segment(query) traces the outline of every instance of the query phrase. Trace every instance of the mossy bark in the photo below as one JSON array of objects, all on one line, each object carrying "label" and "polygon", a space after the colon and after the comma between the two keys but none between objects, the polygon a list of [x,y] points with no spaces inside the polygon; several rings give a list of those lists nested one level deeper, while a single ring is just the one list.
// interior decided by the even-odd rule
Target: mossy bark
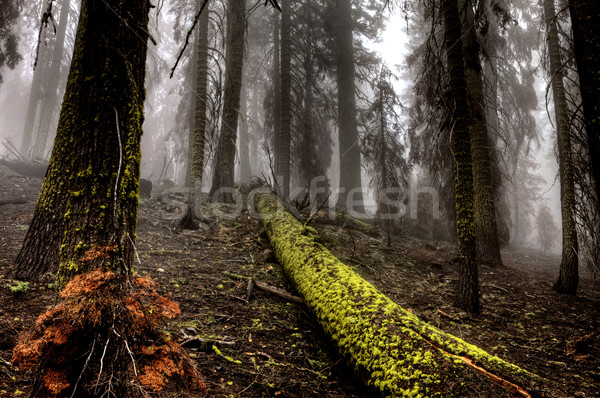
[{"label": "mossy bark", "polygon": [[573,31],[575,55],[583,105],[585,124],[592,167],[592,171],[598,200],[599,212],[600,210],[600,28],[600,2],[596,0],[570,0],[569,5]]},{"label": "mossy bark", "polygon": [[486,101],[484,93],[483,76],[480,57],[480,47],[476,35],[476,30],[471,28],[475,22],[472,0],[461,0],[459,6],[461,13],[462,28],[465,33],[462,41],[465,55],[465,75],[469,96],[469,104],[472,116],[471,129],[471,138],[474,190],[474,208],[476,243],[476,258],[479,265],[488,265],[494,267],[502,266],[497,224],[493,181],[492,176],[492,151],[490,138],[488,132],[488,124],[486,112]]},{"label": "mossy bark", "polygon": [[[338,207],[346,208],[350,201],[357,204],[349,210],[364,212],[361,176],[361,157],[358,132],[355,90],[355,65],[353,41],[353,35],[352,4],[350,0],[336,0],[336,18],[334,22],[336,50],[336,71],[338,108],[339,168],[340,172],[339,185],[340,190],[337,202]],[[348,195],[352,191],[353,197],[348,200]]]},{"label": "mossy bark", "polygon": [[455,200],[459,259],[459,281],[455,305],[472,313],[480,312],[478,273],[476,261],[476,244],[474,226],[473,169],[471,150],[471,139],[470,132],[471,116],[468,104],[468,92],[464,69],[465,56],[462,44],[462,32],[459,14],[458,0],[443,0],[443,8],[446,52],[450,91],[450,99],[452,131],[452,146],[454,161]]},{"label": "mossy bark", "polygon": [[234,186],[234,167],[238,121],[242,80],[246,24],[246,0],[227,0],[227,23],[226,64],[223,111],[220,135],[216,152],[214,172],[210,196],[213,201],[232,203],[234,200],[232,191]]},{"label": "mossy bark", "polygon": [[545,382],[537,376],[486,352],[421,320],[414,314],[395,303],[341,262],[316,240],[316,230],[302,224],[286,211],[272,194],[261,194],[257,201],[257,209],[261,216],[276,257],[311,311],[342,353],[350,360],[360,374],[366,377],[368,384],[386,396],[435,397],[462,396],[494,396],[486,379],[466,363],[471,361],[493,374],[531,394],[544,395]]},{"label": "mossy bark", "polygon": [[559,277],[553,288],[560,293],[575,295],[579,283],[578,265],[578,244],[575,217],[575,193],[572,157],[570,118],[563,79],[563,64],[560,47],[554,0],[544,0],[544,11],[546,24],[548,31],[546,39],[550,64],[549,76],[550,74],[554,104],[558,146],[560,186],[561,190],[562,240],[562,257]]},{"label": "mossy bark", "polygon": [[110,0],[103,2],[83,0],[69,75],[54,146],[33,219],[16,262],[16,277],[35,280],[48,272],[57,272],[60,284],[64,285],[72,276],[98,266],[98,261],[89,261],[90,249],[95,250],[103,265],[116,271],[129,272],[133,254],[136,229],[139,183],[140,147],[143,118],[144,86],[147,30],[149,3],[143,0],[134,1]]},{"label": "mossy bark", "polygon": [[290,192],[290,165],[292,109],[291,90],[291,26],[292,0],[283,0],[281,3],[282,10],[281,15],[281,52],[280,103],[279,107],[280,113],[279,140],[277,176],[280,190],[279,194],[287,200],[290,200],[289,196]]}]

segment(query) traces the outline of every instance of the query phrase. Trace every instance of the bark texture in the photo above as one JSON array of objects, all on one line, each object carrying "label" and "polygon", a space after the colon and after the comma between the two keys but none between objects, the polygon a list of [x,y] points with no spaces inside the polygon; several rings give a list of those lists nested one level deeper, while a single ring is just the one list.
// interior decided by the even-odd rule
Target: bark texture
[{"label": "bark texture", "polygon": [[462,32],[457,0],[443,0],[443,9],[448,73],[450,82],[450,105],[452,109],[452,145],[454,157],[454,170],[456,213],[459,260],[459,282],[455,305],[472,313],[480,313],[479,295],[478,272],[476,261],[476,246],[473,209],[474,204],[473,195],[473,177],[471,151],[470,132],[471,117],[467,100],[468,94],[464,70],[465,55],[461,43]]},{"label": "bark texture", "polygon": [[569,4],[574,40],[575,55],[579,77],[583,105],[585,124],[596,191],[600,212],[600,2],[596,0],[570,0]]},{"label": "bark texture", "polygon": [[215,166],[210,196],[213,201],[220,202],[233,202],[234,176],[234,171],[237,131],[242,81],[246,23],[245,6],[245,0],[227,0],[227,27],[226,60],[224,99],[221,129],[215,159]]},{"label": "bark texture", "polygon": [[361,177],[361,156],[358,137],[355,90],[355,67],[353,43],[353,31],[352,8],[350,0],[336,0],[336,43],[337,47],[336,56],[336,72],[338,96],[339,157],[340,179],[339,186],[340,190],[337,207],[348,208],[348,193],[355,191],[349,201],[355,203],[350,210],[364,212]]},{"label": "bark texture", "polygon": [[[502,360],[456,337],[446,333],[421,320],[415,315],[395,303],[341,262],[317,241],[316,230],[302,224],[286,211],[272,194],[263,194],[258,197],[257,207],[277,258],[306,304],[342,353],[352,362],[360,375],[365,377],[368,383],[385,396],[428,397],[469,396],[492,396],[486,377],[492,374],[505,381],[504,387],[514,392],[514,387],[520,386],[521,396],[532,393],[544,395],[542,388],[551,388],[537,376]],[[468,364],[478,363],[479,371]],[[482,368],[488,373],[479,372]]]},{"label": "bark texture", "polygon": [[480,57],[480,49],[475,30],[470,27],[475,23],[472,0],[460,0],[459,4],[464,35],[463,40],[463,46],[465,57],[465,76],[469,94],[469,103],[472,117],[471,126],[471,144],[473,167],[475,231],[476,239],[476,258],[479,265],[488,265],[494,267],[502,266],[498,233],[493,180],[492,177],[491,142],[488,132],[488,124],[486,112],[486,101],[484,93],[483,76]]},{"label": "bark texture", "polygon": [[22,279],[36,279],[48,272],[57,272],[60,284],[64,285],[73,275],[86,271],[97,261],[82,261],[90,252],[105,253],[108,257],[103,266],[119,272],[129,273],[132,258],[137,214],[139,184],[140,142],[142,132],[146,49],[145,33],[147,29],[149,4],[145,1],[109,0],[105,2],[83,0],[76,37],[75,48],[55,141],[48,170],[31,224],[16,262],[15,275]]},{"label": "bark texture", "polygon": [[563,79],[563,73],[562,69],[563,63],[561,55],[554,0],[544,0],[544,11],[546,24],[548,32],[546,37],[550,64],[550,73],[555,112],[555,119],[557,132],[559,161],[559,169],[561,189],[562,243],[562,257],[559,277],[553,288],[560,293],[576,295],[579,280],[578,267],[578,245],[575,218],[575,194],[571,143],[570,120]]},{"label": "bark texture", "polygon": [[292,120],[291,104],[291,10],[292,0],[283,0],[281,4],[282,9],[281,16],[281,74],[280,87],[281,91],[280,98],[280,118],[279,139],[278,143],[279,147],[278,155],[279,161],[277,174],[280,193],[284,199],[289,200],[290,186],[290,161],[291,133],[291,118]]}]

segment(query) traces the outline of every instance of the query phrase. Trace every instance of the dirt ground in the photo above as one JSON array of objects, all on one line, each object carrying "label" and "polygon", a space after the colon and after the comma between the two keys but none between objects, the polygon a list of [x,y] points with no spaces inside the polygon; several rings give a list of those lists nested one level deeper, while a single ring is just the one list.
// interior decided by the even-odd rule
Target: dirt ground
[{"label": "dirt ground", "polygon": [[[375,396],[374,392],[364,387],[304,306],[256,288],[248,294],[248,277],[296,294],[274,258],[260,224],[245,211],[234,218],[220,217],[196,230],[178,231],[168,218],[177,217],[178,206],[163,204],[156,195],[151,199],[141,200],[137,246],[139,259],[138,272],[152,275],[166,295],[171,294],[181,307],[182,316],[167,328],[180,343],[196,336],[219,345],[222,357],[193,340],[186,345],[206,383],[211,397],[358,397]],[[383,237],[362,232],[351,224],[318,219],[315,225],[325,245],[336,255],[384,293],[425,320],[500,357],[558,383],[564,397],[600,397],[600,285],[583,272],[577,298],[559,295],[551,289],[561,259],[534,251],[510,248],[503,250],[504,268],[484,268],[480,270],[483,312],[480,316],[469,316],[450,306],[456,282],[455,249],[448,243],[422,240],[404,236],[392,236],[391,248]],[[8,287],[16,283],[10,279],[10,271],[32,216],[41,181],[8,174],[4,169],[0,171],[0,397],[27,396],[34,375],[19,372],[8,364],[19,333],[31,327],[38,315],[56,303],[57,293],[47,284],[31,284],[27,292],[16,297]],[[233,211],[222,207],[218,211]]]}]

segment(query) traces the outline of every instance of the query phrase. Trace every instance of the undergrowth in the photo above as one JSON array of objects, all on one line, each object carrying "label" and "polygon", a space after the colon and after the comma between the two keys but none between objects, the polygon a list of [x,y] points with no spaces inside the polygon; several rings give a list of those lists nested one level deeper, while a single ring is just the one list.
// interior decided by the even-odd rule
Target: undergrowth
[{"label": "undergrowth", "polygon": [[32,396],[43,397],[51,396],[56,397],[120,397],[160,395],[169,381],[204,394],[206,389],[193,364],[183,349],[158,327],[180,315],[179,305],[167,297],[160,296],[157,292],[155,283],[148,277],[118,275],[111,271],[97,269],[74,277],[60,293],[63,302],[39,316],[32,331],[22,334],[14,351],[12,359],[13,364],[36,375]]}]

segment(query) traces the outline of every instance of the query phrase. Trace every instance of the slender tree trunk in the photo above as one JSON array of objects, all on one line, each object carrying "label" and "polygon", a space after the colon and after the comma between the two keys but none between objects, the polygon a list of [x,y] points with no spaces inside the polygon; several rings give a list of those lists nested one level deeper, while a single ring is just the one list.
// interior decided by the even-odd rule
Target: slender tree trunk
[{"label": "slender tree trunk", "polygon": [[547,29],[547,43],[550,62],[550,74],[552,81],[552,85],[558,141],[559,169],[561,188],[561,206],[563,239],[562,244],[562,258],[559,277],[553,288],[560,293],[569,294],[576,294],[579,279],[578,270],[578,245],[575,220],[575,196],[570,133],[569,124],[569,113],[563,80],[563,73],[562,69],[563,63],[561,56],[554,0],[544,0],[544,10]]},{"label": "slender tree trunk", "polygon": [[279,174],[279,146],[281,122],[281,80],[280,57],[280,12],[275,9],[273,20],[273,85],[273,116],[274,120],[273,131],[273,140],[272,144],[273,150],[273,166],[276,177]]},{"label": "slender tree trunk", "polygon": [[250,165],[249,150],[250,152],[248,125],[249,121],[248,116],[247,97],[248,99],[247,84],[243,83],[241,91],[240,107],[239,136],[239,147],[240,169],[240,182],[248,182],[252,175],[252,170]]},{"label": "slender tree trunk", "polygon": [[136,229],[139,182],[140,146],[143,118],[145,63],[147,48],[145,34],[147,30],[149,3],[145,1],[108,0],[104,2],[83,0],[73,56],[54,147],[33,219],[16,262],[15,274],[19,278],[36,279],[48,272],[57,272],[60,285],[64,285],[72,276],[98,266],[99,261],[82,261],[91,251],[104,252],[107,257],[102,262],[104,268],[126,273],[130,273]]},{"label": "slender tree trunk", "polygon": [[[352,8],[350,0],[336,0],[337,19],[336,24],[336,42],[337,48],[336,57],[337,71],[336,71],[338,95],[339,157],[340,179],[340,191],[337,204],[338,207],[347,208],[350,200],[356,204],[350,209],[359,212],[364,212],[361,177],[361,157],[356,116],[355,79],[354,61]],[[353,191],[357,192],[349,199],[348,194]]]},{"label": "slender tree trunk", "polygon": [[278,174],[280,193],[286,201],[289,199],[290,185],[290,155],[291,133],[291,36],[291,11],[292,4],[291,0],[283,0],[281,3],[282,10],[281,15],[281,80],[280,113],[279,146],[279,159]]},{"label": "slender tree trunk", "polygon": [[[187,185],[191,188],[188,199],[188,209],[190,213],[182,219],[181,227],[186,228],[194,228],[194,218],[201,218],[201,209],[196,207],[196,199],[200,196],[202,185],[204,166],[204,159],[205,141],[207,117],[207,92],[208,70],[208,34],[209,10],[207,6],[202,12],[198,21],[198,29],[196,37],[195,71],[194,86],[194,106],[192,127],[193,126],[189,144],[190,148],[188,170],[189,180]],[[197,7],[201,7],[203,0],[199,0]]]},{"label": "slender tree trunk", "polygon": [[452,108],[452,144],[455,162],[454,171],[457,230],[459,259],[459,278],[457,295],[455,301],[456,306],[472,313],[480,313],[478,274],[476,260],[476,244],[474,228],[473,203],[473,176],[471,154],[470,129],[471,117],[467,100],[468,94],[464,70],[465,55],[461,43],[462,32],[457,0],[443,0],[443,9],[445,33],[445,42],[447,53],[447,65],[450,84],[450,99]]},{"label": "slender tree trunk", "polygon": [[582,97],[585,123],[593,174],[597,197],[598,210],[600,213],[600,2],[596,0],[570,0],[569,5],[573,31],[575,54],[580,83],[580,88]]},{"label": "slender tree trunk", "polygon": [[50,53],[49,48],[42,43],[39,48],[38,58],[38,62],[34,70],[31,88],[29,98],[22,139],[21,144],[21,153],[28,159],[33,150],[32,145],[34,137],[34,130],[36,122],[39,116],[38,109],[40,102],[42,102],[44,97],[44,85],[47,81],[46,76],[50,58]]},{"label": "slender tree trunk", "polygon": [[[188,117],[188,139],[187,156],[185,168],[184,186],[192,188],[192,169],[194,145],[195,126],[194,125],[196,116],[195,112],[196,92],[198,68],[198,58],[199,36],[198,31],[200,28],[200,19],[197,24],[197,28],[194,32],[192,38],[192,44],[193,52],[190,58],[189,75],[185,78],[190,80],[189,87],[193,88],[190,95],[187,115]],[[198,8],[194,11],[197,12]]]},{"label": "slender tree trunk", "polygon": [[58,102],[58,97],[60,77],[60,73],[63,59],[65,39],[70,9],[70,0],[64,0],[61,5],[60,18],[54,44],[51,64],[49,72],[47,76],[45,97],[43,103],[33,149],[33,158],[44,158],[48,140],[49,132]]},{"label": "slender tree trunk", "polygon": [[493,267],[502,266],[497,227],[496,210],[492,177],[492,169],[490,141],[486,113],[486,102],[484,92],[483,79],[480,57],[480,50],[475,29],[470,29],[474,23],[473,6],[471,0],[459,0],[459,6],[464,34],[463,41],[463,46],[465,57],[465,75],[469,96],[472,120],[471,125],[471,144],[473,168],[475,232],[477,243],[477,260],[480,265],[486,264]]},{"label": "slender tree trunk", "polygon": [[227,0],[227,30],[225,83],[223,112],[221,130],[215,160],[215,167],[210,195],[213,201],[222,202],[233,202],[235,150],[242,81],[246,21],[245,14],[245,0]]}]

